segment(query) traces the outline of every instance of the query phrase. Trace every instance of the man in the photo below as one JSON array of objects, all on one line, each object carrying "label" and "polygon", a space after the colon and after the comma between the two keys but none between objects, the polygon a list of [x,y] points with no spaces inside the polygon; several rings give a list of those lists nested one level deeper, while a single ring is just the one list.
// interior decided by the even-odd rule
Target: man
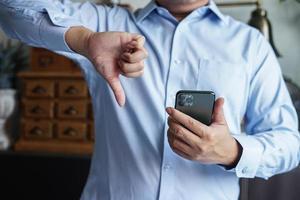
[{"label": "man", "polygon": [[[88,3],[80,4],[67,1],[63,3],[38,0],[1,0],[0,23],[3,30],[11,37],[16,38],[34,46],[44,47],[71,57],[79,63],[84,73],[93,101],[96,129],[96,141],[90,174],[82,196],[83,200],[109,199],[120,200],[134,199],[189,200],[231,200],[238,199],[239,192],[238,177],[256,177],[266,178],[292,169],[298,165],[299,147],[299,134],[297,130],[297,117],[283,80],[279,65],[270,46],[259,32],[220,13],[214,2],[206,0],[160,0],[150,2],[144,9],[139,10],[133,14],[122,8],[99,6]],[[215,105],[212,124],[207,126],[172,108],[175,102],[175,93],[182,89],[205,90],[213,90],[218,98]],[[244,118],[246,135],[242,133],[240,123]]]}]

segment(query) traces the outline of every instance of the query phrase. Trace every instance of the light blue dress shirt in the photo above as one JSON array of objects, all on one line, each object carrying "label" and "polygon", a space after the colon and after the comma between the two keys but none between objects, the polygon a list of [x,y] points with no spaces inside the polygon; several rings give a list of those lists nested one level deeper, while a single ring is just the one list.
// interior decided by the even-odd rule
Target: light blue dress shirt
[{"label": "light blue dress shirt", "polygon": [[[233,200],[238,198],[239,192],[238,177],[261,177],[266,179],[272,175],[285,172],[297,166],[299,161],[299,138],[297,117],[281,73],[280,67],[269,44],[257,30],[220,13],[214,2],[210,1],[209,5],[195,10],[179,23],[166,9],[158,6],[152,1],[146,7],[133,13],[118,7],[109,7],[87,3],[72,3],[68,1],[30,0],[0,0],[0,25],[8,36],[15,38],[34,46],[44,47],[63,54],[77,61],[84,73],[92,98],[95,118],[96,140],[89,177],[82,196],[82,200],[127,200],[131,199],[142,200]],[[206,165],[184,159],[172,152],[166,138],[167,124],[165,108],[174,105],[176,92],[183,89],[202,90],[213,90],[217,97],[225,97],[224,111],[230,131],[243,147],[241,159],[235,168],[229,171],[217,165]],[[146,61],[144,76],[134,79],[121,76],[121,80],[127,99],[125,107],[119,107],[110,88],[87,59],[70,51],[63,37],[69,26],[81,25],[100,32],[109,31],[123,31],[139,33],[145,36],[149,57]],[[240,125],[244,118],[245,124],[244,134]]]}]

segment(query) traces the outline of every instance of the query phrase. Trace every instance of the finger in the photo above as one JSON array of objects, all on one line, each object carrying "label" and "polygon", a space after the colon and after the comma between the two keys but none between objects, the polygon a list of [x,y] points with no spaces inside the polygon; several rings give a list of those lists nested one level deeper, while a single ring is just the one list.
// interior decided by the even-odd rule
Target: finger
[{"label": "finger", "polygon": [[174,135],[171,131],[170,128],[167,132],[167,135],[168,141],[170,145],[171,148],[171,144],[172,144],[174,139]]},{"label": "finger", "polygon": [[141,35],[136,36],[133,40],[133,42],[136,42],[136,48],[140,48],[144,46],[145,42],[145,37]]},{"label": "finger", "polygon": [[179,151],[185,154],[190,157],[193,155],[194,150],[186,144],[180,140],[175,138],[173,141],[172,145],[171,143],[171,148]]},{"label": "finger", "polygon": [[[176,137],[175,133],[172,131],[174,130],[168,129],[167,133],[168,141],[170,145],[171,148],[173,144],[173,142],[176,140],[174,139],[180,140],[180,138]],[[183,140],[182,142],[184,142]]]},{"label": "finger", "polygon": [[121,107],[125,105],[125,94],[122,86],[120,81],[118,77],[115,77],[107,79],[107,81],[113,91],[113,92],[118,103]]},{"label": "finger", "polygon": [[142,48],[144,46],[145,42],[145,37],[141,35],[133,33],[134,34],[130,34],[130,38],[131,37],[129,41],[128,43],[127,41],[126,47],[129,48]]},{"label": "finger", "polygon": [[193,158],[185,153],[175,148],[171,150],[173,150],[173,152],[174,152],[180,156],[188,160],[193,160]]},{"label": "finger", "polygon": [[144,45],[144,41],[136,41],[134,40],[132,41],[128,43],[127,42],[126,49],[142,49]]},{"label": "finger", "polygon": [[213,122],[215,123],[222,124],[226,124],[226,122],[223,110],[224,100],[224,98],[218,98],[215,102],[213,114]]},{"label": "finger", "polygon": [[147,50],[141,49],[138,50],[132,53],[126,52],[121,55],[121,59],[124,61],[126,61],[128,63],[136,63],[142,61],[146,58],[147,58],[148,55],[146,51]]},{"label": "finger", "polygon": [[206,125],[183,113],[173,108],[169,107],[166,110],[166,111],[172,119],[176,120],[177,122],[181,124],[189,130],[191,131],[200,137],[204,137],[203,136],[207,127]]},{"label": "finger", "polygon": [[142,71],[144,68],[144,64],[143,62],[133,63],[128,63],[121,60],[119,62],[119,67],[122,73],[126,74],[127,73],[132,73]]},{"label": "finger", "polygon": [[141,71],[130,73],[123,73],[121,74],[129,78],[136,78],[142,76],[144,74],[144,70],[141,70]]},{"label": "finger", "polygon": [[174,137],[175,137],[181,140],[187,144],[192,147],[195,147],[197,143],[199,143],[201,142],[201,138],[197,135],[191,132],[180,124],[179,124],[175,121],[170,118],[169,117],[168,123],[171,134],[174,134],[173,138]]}]

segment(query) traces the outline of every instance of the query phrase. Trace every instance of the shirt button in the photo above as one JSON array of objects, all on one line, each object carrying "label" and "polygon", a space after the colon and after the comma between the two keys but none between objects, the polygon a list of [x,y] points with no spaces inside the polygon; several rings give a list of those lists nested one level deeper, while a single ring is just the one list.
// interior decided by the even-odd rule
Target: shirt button
[{"label": "shirt button", "polygon": [[177,64],[181,64],[182,63],[181,60],[176,59],[175,61],[174,59],[174,63]]},{"label": "shirt button", "polygon": [[242,169],[242,173],[245,174],[250,172],[248,171],[250,171],[248,167],[246,167]]},{"label": "shirt button", "polygon": [[163,170],[168,170],[172,167],[168,164],[165,164],[163,168],[165,169]]},{"label": "shirt button", "polygon": [[61,18],[58,16],[56,16],[55,15],[54,20],[59,21]]},{"label": "shirt button", "polygon": [[163,11],[162,10],[158,10],[159,15],[160,14],[163,14]]}]

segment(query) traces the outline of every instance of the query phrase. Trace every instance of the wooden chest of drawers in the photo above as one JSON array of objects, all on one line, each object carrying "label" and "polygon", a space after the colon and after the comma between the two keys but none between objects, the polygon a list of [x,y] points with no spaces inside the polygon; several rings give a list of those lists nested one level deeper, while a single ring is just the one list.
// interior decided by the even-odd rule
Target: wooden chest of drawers
[{"label": "wooden chest of drawers", "polygon": [[94,136],[91,102],[86,85],[80,72],[42,72],[31,71],[18,74],[22,81],[21,108],[22,113],[21,124],[21,137],[15,146],[16,150],[53,152],[83,154],[89,154],[92,152]]}]

